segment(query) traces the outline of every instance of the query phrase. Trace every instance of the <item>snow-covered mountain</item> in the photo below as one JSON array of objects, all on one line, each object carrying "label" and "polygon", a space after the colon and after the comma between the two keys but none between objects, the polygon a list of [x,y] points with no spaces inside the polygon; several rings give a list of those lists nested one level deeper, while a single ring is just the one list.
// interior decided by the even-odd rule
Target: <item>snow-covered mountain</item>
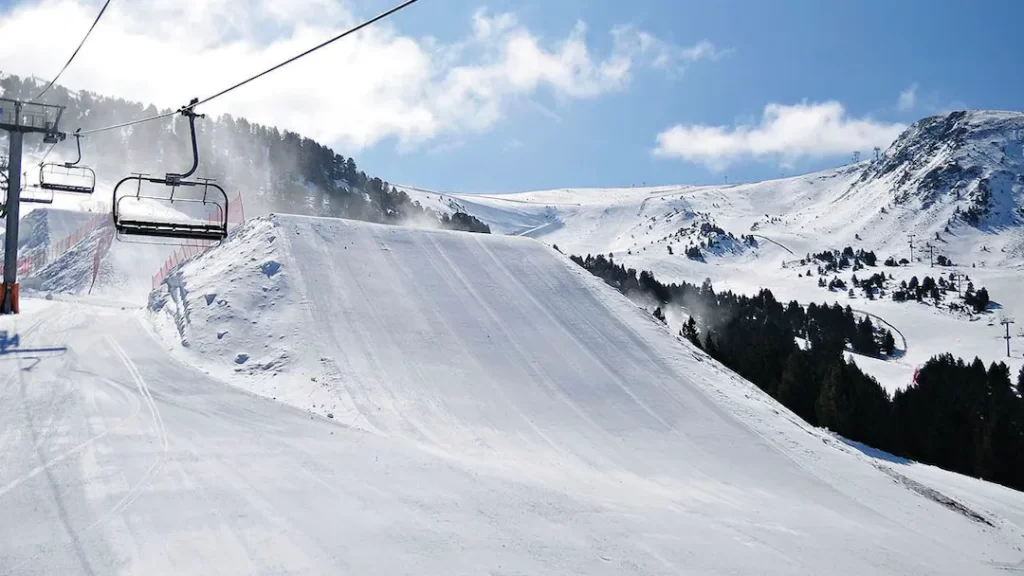
[{"label": "snow-covered mountain", "polygon": [[922,242],[939,235],[945,253],[962,254],[973,252],[982,238],[989,238],[990,255],[975,259],[978,263],[1024,265],[1024,112],[971,111],[928,117],[914,124],[876,159],[809,174],[759,183],[719,186],[685,186],[613,189],[565,189],[501,195],[449,194],[408,187],[403,188],[423,203],[444,210],[462,210],[477,215],[499,232],[540,237],[576,252],[613,252],[634,251],[668,243],[664,239],[693,221],[710,220],[733,234],[778,235],[796,254],[818,246],[851,243],[882,253],[903,253],[907,243],[906,233],[916,233]]},{"label": "snow-covered mountain", "polygon": [[[446,193],[404,187],[419,202],[439,210],[463,210],[488,223],[495,232],[533,237],[570,254],[609,254],[628,267],[654,272],[661,280],[701,282],[710,277],[717,287],[752,293],[763,287],[772,289],[778,298],[810,302],[835,301],[880,315],[907,335],[909,352],[899,363],[862,360],[889,389],[907,385],[915,368],[934,354],[945,352],[992,361],[1005,357],[996,322],[1003,316],[1024,317],[1024,299],[1018,295],[1024,263],[1024,112],[968,111],[929,117],[914,124],[877,158],[837,168],[777,180],[737,185],[599,189],[561,189],[501,195]],[[914,235],[913,261],[906,267],[866,270],[861,276],[878,271],[894,275],[894,284],[913,276],[966,274],[976,286],[986,286],[996,304],[991,313],[966,319],[931,307],[849,297],[817,287],[816,264],[798,265],[807,254],[848,247],[876,252],[880,263],[889,257],[910,259],[910,234]],[[953,266],[932,267],[928,256],[949,258]],[[1008,361],[1013,368],[1024,364],[1019,351]],[[1024,347],[1024,337],[1015,333],[1015,346]],[[695,247],[701,257],[686,256]],[[841,275],[849,283],[850,270]]]}]

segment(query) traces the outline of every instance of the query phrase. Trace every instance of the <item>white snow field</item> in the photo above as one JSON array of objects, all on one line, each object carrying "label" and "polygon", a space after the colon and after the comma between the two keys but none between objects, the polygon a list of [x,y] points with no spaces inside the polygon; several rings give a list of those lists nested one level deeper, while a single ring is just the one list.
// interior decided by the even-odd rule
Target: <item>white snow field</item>
[{"label": "white snow field", "polygon": [[[628,267],[651,271],[663,282],[687,281],[698,284],[710,277],[716,289],[751,294],[768,287],[780,301],[838,303],[878,315],[905,335],[908,346],[905,356],[887,366],[864,358],[863,367],[891,391],[908,385],[914,369],[936,354],[949,352],[969,360],[979,355],[986,363],[1005,360],[1016,373],[1024,363],[1024,298],[1019,291],[1024,278],[1024,131],[1024,112],[966,111],[931,117],[914,124],[875,160],[778,180],[736,185],[551,190],[498,195],[442,193],[409,187],[402,188],[422,205],[447,212],[465,211],[488,223],[495,233],[525,235],[559,247],[565,254],[613,254],[616,261]],[[792,265],[806,254],[845,247],[876,251],[880,266],[857,272],[862,278],[877,272],[893,273],[896,281],[955,273],[967,274],[977,287],[986,286],[995,304],[989,312],[971,319],[916,303],[896,304],[889,300],[850,299],[845,291],[832,292],[817,286],[818,277],[797,276],[817,267]],[[704,261],[686,258],[685,249],[712,235],[699,232],[702,224],[716,225],[735,236],[755,234],[757,248],[720,236],[718,249],[704,251]],[[888,256],[909,257],[909,233],[916,234],[914,261],[907,267],[891,268],[880,265]],[[1011,331],[1013,355],[1007,360],[999,320],[1006,315],[1018,321]],[[928,244],[953,261],[954,266],[929,266]],[[980,204],[988,207],[975,226],[957,216]],[[849,284],[850,269],[838,274]]]},{"label": "white snow field", "polygon": [[1024,493],[875,453],[808,427],[774,401],[677,338],[635,305],[549,248],[531,239],[408,229],[328,219],[272,216],[249,221],[221,245],[180,268],[146,308],[129,309],[95,298],[24,299],[22,316],[0,318],[0,328],[20,336],[20,347],[5,355],[0,390],[0,515],[0,574],[12,574],[1001,574],[1024,567]]}]

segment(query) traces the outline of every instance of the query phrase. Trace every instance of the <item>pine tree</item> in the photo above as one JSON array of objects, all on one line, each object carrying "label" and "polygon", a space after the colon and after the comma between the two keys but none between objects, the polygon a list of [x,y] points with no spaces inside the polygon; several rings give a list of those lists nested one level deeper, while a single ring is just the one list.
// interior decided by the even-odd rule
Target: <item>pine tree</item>
[{"label": "pine tree", "polygon": [[892,356],[895,350],[895,340],[890,330],[886,330],[883,338],[883,342],[882,349],[887,356]]},{"label": "pine tree", "polygon": [[983,287],[974,292],[970,288],[974,287],[970,285],[967,293],[965,293],[964,300],[966,304],[973,307],[975,311],[979,313],[985,311],[990,301],[989,295],[987,289]]},{"label": "pine tree", "polygon": [[1019,400],[1012,390],[1009,369],[1004,363],[992,363],[987,374],[988,392],[984,418],[978,431],[980,441],[977,449],[975,470],[978,476],[1005,484],[1013,482],[1016,463],[1020,456],[1020,428],[1014,425],[1014,418],[1019,414],[1018,405]]},{"label": "pine tree", "polygon": [[663,323],[667,323],[666,318],[660,306],[655,309],[653,313],[654,317]]},{"label": "pine tree", "polygon": [[716,345],[711,332],[710,331],[706,333],[703,348],[710,356],[716,359],[719,359],[719,351]]},{"label": "pine tree", "polygon": [[849,404],[845,395],[841,361],[836,361],[827,370],[823,379],[815,407],[815,411],[819,425],[840,434],[845,434],[849,428],[848,423],[850,417]]},{"label": "pine tree", "polygon": [[807,353],[796,349],[786,360],[778,388],[776,397],[781,403],[813,426],[818,423],[815,406],[819,391],[807,360]]},{"label": "pine tree", "polygon": [[699,336],[699,332],[694,318],[691,316],[684,325],[681,330],[680,334],[689,341],[699,348],[701,347]]}]

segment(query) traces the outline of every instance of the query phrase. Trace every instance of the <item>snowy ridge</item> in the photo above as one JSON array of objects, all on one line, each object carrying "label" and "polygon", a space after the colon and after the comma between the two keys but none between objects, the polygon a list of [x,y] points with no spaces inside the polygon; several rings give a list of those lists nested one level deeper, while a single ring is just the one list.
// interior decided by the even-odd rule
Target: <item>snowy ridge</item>
[{"label": "snowy ridge", "polygon": [[[528,239],[406,229],[330,219],[272,216],[250,221],[221,246],[182,266],[151,299],[151,313],[167,346],[182,359],[242,387],[403,445],[412,445],[479,476],[561,494],[605,523],[627,522],[629,534],[644,534],[627,555],[610,554],[585,572],[667,573],[683,569],[715,574],[756,572],[880,574],[991,573],[1022,560],[1018,550],[1024,501],[1019,493],[912,463],[899,463],[811,428],[755,388],[680,341],[626,299],[544,245]],[[608,537],[576,512],[559,520],[585,539]],[[462,519],[471,525],[486,519],[472,516]],[[347,523],[367,521],[358,515],[345,518]],[[735,554],[737,543],[752,554]],[[395,546],[384,535],[379,545]],[[553,549],[572,545],[551,541]]]},{"label": "snowy ridge", "polygon": [[[1024,202],[1024,112],[969,111],[929,117],[914,124],[876,160],[779,180],[724,186],[679,186],[644,188],[553,190],[501,195],[447,194],[404,188],[415,198],[442,210],[457,206],[506,233],[514,217],[537,226],[551,221],[561,224],[539,236],[579,254],[665,249],[659,241],[674,230],[680,219],[665,222],[666,215],[705,214],[726,230],[737,235],[753,232],[775,239],[798,254],[830,246],[853,244],[885,254],[903,252],[907,233],[914,232],[924,241],[938,233],[943,252],[955,259],[972,254],[983,241],[991,251],[974,259],[990,266],[1024,266],[1024,252],[1021,248]],[[973,206],[978,209],[976,220],[968,214]]]}]

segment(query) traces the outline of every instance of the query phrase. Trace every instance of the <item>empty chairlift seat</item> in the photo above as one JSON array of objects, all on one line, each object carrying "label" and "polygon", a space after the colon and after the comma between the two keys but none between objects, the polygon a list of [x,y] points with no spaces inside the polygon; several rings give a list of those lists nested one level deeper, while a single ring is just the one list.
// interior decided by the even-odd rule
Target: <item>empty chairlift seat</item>
[{"label": "empty chairlift seat", "polygon": [[138,173],[124,178],[113,188],[113,220],[118,237],[129,236],[140,236],[167,239],[188,239],[220,241],[228,236],[228,198],[223,188],[208,178],[188,179],[199,167],[199,157],[195,126],[195,118],[204,116],[195,113],[193,109],[199,100],[193,99],[189,105],[181,108],[180,113],[189,120],[193,157],[192,167],[186,172],[181,174],[169,173],[161,178]]},{"label": "empty chairlift seat", "polygon": [[40,166],[39,187],[45,190],[73,193],[92,194],[95,188],[96,175],[94,171],[88,167],[69,164],[45,163]]},{"label": "empty chairlift seat", "polygon": [[40,163],[39,188],[50,191],[86,194],[92,194],[95,188],[96,176],[94,171],[86,166],[79,165],[82,157],[81,150],[81,138],[80,131],[76,131],[75,135],[78,156],[74,162],[56,163]]},{"label": "empty chairlift seat", "polygon": [[22,186],[19,199],[20,203],[39,204],[52,204],[54,201],[54,191],[48,190],[36,185]]},{"label": "empty chairlift seat", "polygon": [[206,240],[221,240],[227,236],[228,199],[224,189],[211,180],[205,178],[194,181],[150,177],[139,174],[123,178],[114,188],[113,215],[117,235]]}]

